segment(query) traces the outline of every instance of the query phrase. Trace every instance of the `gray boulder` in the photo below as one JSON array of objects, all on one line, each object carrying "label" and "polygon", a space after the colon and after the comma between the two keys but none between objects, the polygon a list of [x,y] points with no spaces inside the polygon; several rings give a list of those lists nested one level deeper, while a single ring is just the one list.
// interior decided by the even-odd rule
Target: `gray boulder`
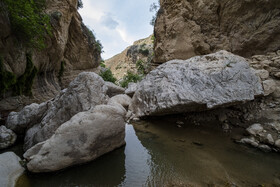
[{"label": "gray boulder", "polygon": [[123,94],[119,94],[121,95],[117,95],[113,97],[108,100],[108,105],[112,105],[119,104],[123,106],[124,108],[128,108],[131,103],[132,99],[127,95]]},{"label": "gray boulder", "polygon": [[4,149],[14,144],[17,138],[17,136],[12,130],[8,129],[4,126],[0,126],[0,149]]},{"label": "gray boulder", "polygon": [[61,125],[49,139],[34,146],[25,153],[24,156],[28,161],[27,167],[32,172],[47,172],[56,171],[70,166],[87,162],[95,159],[100,156],[113,150],[125,144],[124,138],[125,136],[125,122],[124,120],[126,111],[122,106],[118,105],[97,105],[95,108],[85,112],[81,112],[72,117],[69,121]]},{"label": "gray boulder", "polygon": [[18,134],[22,134],[25,133],[26,129],[27,129],[38,123],[42,118],[44,114],[48,108],[47,102],[45,102],[41,104],[34,103],[25,107],[19,112],[11,112],[8,117],[7,120],[6,126],[13,131]]},{"label": "gray boulder", "polygon": [[197,56],[187,60],[173,60],[159,66],[148,74],[137,86],[137,89],[132,99],[132,103],[130,106],[130,110],[134,112],[137,117],[170,114],[206,110],[219,107],[233,105],[242,102],[253,100],[256,96],[263,95],[264,91],[259,77],[255,74],[254,70],[250,68],[246,60],[240,56],[234,55],[226,51],[219,51],[219,52],[203,56]]},{"label": "gray boulder", "polygon": [[106,81],[105,83],[108,89],[107,91],[107,95],[110,97],[112,97],[116,95],[123,94],[125,93],[125,89],[110,82],[108,82]]},{"label": "gray boulder", "polygon": [[245,130],[251,135],[255,136],[261,133],[264,129],[262,125],[260,124],[254,124],[252,125]]},{"label": "gray boulder", "polygon": [[20,163],[21,159],[16,155],[12,152],[4,152],[6,153],[0,154],[0,186],[7,187],[14,187],[18,178],[22,175],[25,169],[22,167]]},{"label": "gray boulder", "polygon": [[[64,90],[52,100],[40,105],[34,104],[26,107],[21,111],[17,113],[11,113],[8,118],[7,125],[16,129],[29,128],[27,132],[26,132],[24,148],[26,150],[38,143],[46,140],[52,136],[58,127],[67,121],[71,119],[71,117],[80,112],[89,110],[97,105],[103,104],[107,102],[108,98],[106,94],[107,90],[105,83],[102,78],[98,75],[94,73],[90,72],[84,72],[79,74],[77,78],[70,83],[68,88]],[[18,125],[21,128],[17,128]]]},{"label": "gray boulder", "polygon": [[129,82],[128,87],[125,91],[125,94],[130,95],[128,96],[133,97],[134,94],[137,89],[137,83],[130,83]]}]

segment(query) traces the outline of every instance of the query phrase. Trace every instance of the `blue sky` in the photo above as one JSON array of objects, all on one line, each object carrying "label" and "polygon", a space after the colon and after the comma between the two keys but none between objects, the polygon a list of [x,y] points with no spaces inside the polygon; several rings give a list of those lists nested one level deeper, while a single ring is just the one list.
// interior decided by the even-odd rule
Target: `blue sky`
[{"label": "blue sky", "polygon": [[105,60],[119,53],[124,50],[127,46],[131,45],[135,41],[147,37],[153,33],[153,27],[149,24],[152,17],[154,13],[149,12],[150,5],[154,2],[157,2],[157,0],[83,0],[84,8],[79,10],[84,22],[90,29],[94,30],[96,36],[101,42],[104,48],[104,52],[102,56]]}]

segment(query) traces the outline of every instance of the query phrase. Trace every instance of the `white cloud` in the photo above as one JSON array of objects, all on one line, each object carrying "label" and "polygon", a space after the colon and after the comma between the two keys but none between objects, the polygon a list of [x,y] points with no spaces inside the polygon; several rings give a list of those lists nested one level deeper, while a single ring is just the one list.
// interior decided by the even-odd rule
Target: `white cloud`
[{"label": "white cloud", "polygon": [[104,48],[105,52],[101,55],[105,59],[109,58],[124,50],[128,46],[132,44],[136,40],[149,36],[152,32],[152,27],[148,24],[152,16],[149,12],[149,5],[157,0],[133,0],[133,2],[130,0],[105,0],[99,1],[83,0],[84,8],[79,10],[85,24],[95,31],[96,36],[101,42]]}]

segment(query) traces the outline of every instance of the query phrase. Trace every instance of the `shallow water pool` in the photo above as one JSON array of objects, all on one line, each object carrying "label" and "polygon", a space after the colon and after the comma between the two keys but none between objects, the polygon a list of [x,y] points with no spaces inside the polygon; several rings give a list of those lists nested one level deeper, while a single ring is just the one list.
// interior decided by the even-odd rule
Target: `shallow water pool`
[{"label": "shallow water pool", "polygon": [[264,153],[248,147],[234,143],[230,138],[234,133],[229,134],[222,131],[220,127],[214,123],[202,125],[187,124],[181,125],[176,124],[177,119],[168,119],[164,118],[155,120],[137,122],[132,125],[126,125],[126,145],[91,162],[84,165],[73,167],[56,173],[46,174],[32,174],[28,173],[21,177],[18,186],[52,187],[61,186],[77,186],[81,187],[98,186],[190,186],[256,186],[262,185],[267,186],[280,186],[280,155],[276,153]]}]

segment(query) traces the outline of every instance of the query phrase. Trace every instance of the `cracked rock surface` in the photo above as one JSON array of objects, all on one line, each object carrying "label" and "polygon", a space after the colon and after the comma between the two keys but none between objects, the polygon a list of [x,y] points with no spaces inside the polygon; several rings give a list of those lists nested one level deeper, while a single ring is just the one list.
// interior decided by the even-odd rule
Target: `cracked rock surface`
[{"label": "cracked rock surface", "polygon": [[248,62],[243,58],[225,51],[219,51],[219,52],[203,56],[197,56],[187,60],[172,60],[161,65],[147,75],[145,79],[140,82],[134,95],[129,109],[138,117],[171,114],[198,111],[210,109],[223,106],[228,106],[247,101],[254,100],[255,96],[263,95],[264,93],[260,78],[256,75],[254,70],[250,68]]},{"label": "cracked rock surface", "polygon": [[249,57],[253,55],[279,50],[280,34],[279,36],[280,22],[280,0],[248,0],[244,1],[228,0],[191,0],[160,0],[160,9],[157,15],[155,26],[155,44],[154,51],[155,55],[154,62],[160,64],[173,59],[187,59],[194,56],[208,54],[223,49],[244,57]]}]

